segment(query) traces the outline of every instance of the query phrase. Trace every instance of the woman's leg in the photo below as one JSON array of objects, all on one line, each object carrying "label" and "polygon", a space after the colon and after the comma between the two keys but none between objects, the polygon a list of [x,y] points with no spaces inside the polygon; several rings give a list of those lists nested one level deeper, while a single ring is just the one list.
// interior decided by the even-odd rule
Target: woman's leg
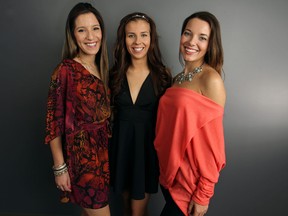
[{"label": "woman's leg", "polygon": [[148,216],[148,211],[147,206],[148,208],[148,203],[150,196],[150,194],[145,193],[145,198],[141,200],[133,200],[132,198],[131,203],[132,216]]},{"label": "woman's leg", "polygon": [[161,216],[186,216],[183,213],[174,201],[171,196],[168,190],[161,186],[161,189],[166,202],[164,207],[160,215]]},{"label": "woman's leg", "polygon": [[83,208],[83,211],[82,216],[110,216],[110,212],[109,205],[108,205],[104,207],[99,209],[93,209]]},{"label": "woman's leg", "polygon": [[148,211],[147,209],[148,203],[150,196],[149,194],[145,193],[145,198],[141,200],[135,200],[130,198],[130,194],[128,192],[124,192],[122,196],[123,196],[124,208],[124,216],[148,216]]},{"label": "woman's leg", "polygon": [[131,208],[130,197],[129,192],[125,191],[126,192],[123,192],[122,196],[123,200],[123,204],[124,216],[131,216]]}]

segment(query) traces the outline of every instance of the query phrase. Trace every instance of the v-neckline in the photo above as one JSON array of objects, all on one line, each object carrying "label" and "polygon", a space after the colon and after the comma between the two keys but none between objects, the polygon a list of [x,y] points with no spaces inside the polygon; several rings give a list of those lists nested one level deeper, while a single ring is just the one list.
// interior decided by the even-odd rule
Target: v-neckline
[{"label": "v-neckline", "polygon": [[92,76],[93,80],[97,81],[96,80],[103,82],[99,77],[94,74],[91,73],[88,69],[83,66],[85,65],[83,65],[79,62],[73,59],[72,60],[77,63],[81,68],[82,66],[82,71],[86,72],[87,76],[89,74]]},{"label": "v-neckline", "polygon": [[132,96],[131,94],[130,87],[129,85],[127,76],[124,77],[126,77],[126,81],[129,94],[129,97],[132,104],[134,106],[137,104],[138,100],[139,97],[142,91],[144,85],[150,76],[150,74],[149,72],[141,85],[140,89],[137,96],[136,97],[135,101],[133,102]]}]

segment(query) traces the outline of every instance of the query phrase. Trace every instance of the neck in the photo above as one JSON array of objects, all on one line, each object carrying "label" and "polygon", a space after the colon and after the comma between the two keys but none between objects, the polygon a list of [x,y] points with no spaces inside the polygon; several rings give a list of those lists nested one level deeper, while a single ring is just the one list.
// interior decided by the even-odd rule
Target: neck
[{"label": "neck", "polygon": [[196,68],[198,67],[202,67],[204,63],[204,59],[202,60],[201,60],[194,62],[185,62],[184,73],[187,73],[192,71]]},{"label": "neck", "polygon": [[81,60],[79,61],[83,61],[81,62],[91,65],[95,65],[95,57],[97,56],[93,55],[84,55],[80,53],[76,56]]},{"label": "neck", "polygon": [[132,64],[129,67],[130,71],[149,71],[148,65],[147,62],[146,58],[145,60],[140,59],[142,60],[132,60]]}]

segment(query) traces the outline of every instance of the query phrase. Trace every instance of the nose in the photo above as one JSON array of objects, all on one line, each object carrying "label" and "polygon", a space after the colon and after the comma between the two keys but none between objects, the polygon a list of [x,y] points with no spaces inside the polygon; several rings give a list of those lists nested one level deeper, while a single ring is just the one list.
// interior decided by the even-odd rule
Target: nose
[{"label": "nose", "polygon": [[135,40],[134,43],[136,44],[140,44],[141,40],[142,39],[138,36],[135,36]]},{"label": "nose", "polygon": [[194,35],[189,38],[189,43],[192,45],[196,45],[197,41],[196,35],[195,37]]},{"label": "nose", "polygon": [[93,37],[93,32],[91,31],[87,31],[87,36],[86,34],[87,39],[92,40],[94,36]]}]

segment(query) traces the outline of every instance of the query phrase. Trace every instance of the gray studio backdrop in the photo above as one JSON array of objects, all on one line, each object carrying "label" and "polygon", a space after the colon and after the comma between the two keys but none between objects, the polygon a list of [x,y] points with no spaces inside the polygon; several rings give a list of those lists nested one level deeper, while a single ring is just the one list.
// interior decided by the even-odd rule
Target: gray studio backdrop
[{"label": "gray studio backdrop", "polygon": [[[227,167],[223,170],[207,215],[222,216],[253,216],[288,215],[288,129],[288,72],[286,67],[288,59],[288,0],[282,0],[174,0],[120,0],[89,1],[100,10],[103,15],[108,33],[108,47],[111,52],[114,43],[116,30],[121,18],[128,13],[140,10],[150,15],[156,22],[160,39],[161,48],[165,62],[172,70],[174,74],[182,70],[178,60],[178,46],[182,21],[193,12],[207,9],[218,17],[222,27],[223,42],[225,54],[225,83],[227,91],[227,101],[225,117],[225,129],[227,160]],[[0,214],[14,213],[18,215],[79,215],[79,209],[69,204],[63,205],[58,203],[58,193],[51,170],[52,160],[49,148],[43,144],[47,93],[50,76],[55,66],[59,63],[64,35],[65,20],[69,11],[78,1],[72,0],[0,0],[0,24],[1,34],[0,46],[1,76],[1,108],[0,187]],[[158,216],[164,204],[161,192],[152,196],[149,206],[150,216]],[[113,195],[111,205],[113,215],[122,216],[119,212],[119,200]]]}]

